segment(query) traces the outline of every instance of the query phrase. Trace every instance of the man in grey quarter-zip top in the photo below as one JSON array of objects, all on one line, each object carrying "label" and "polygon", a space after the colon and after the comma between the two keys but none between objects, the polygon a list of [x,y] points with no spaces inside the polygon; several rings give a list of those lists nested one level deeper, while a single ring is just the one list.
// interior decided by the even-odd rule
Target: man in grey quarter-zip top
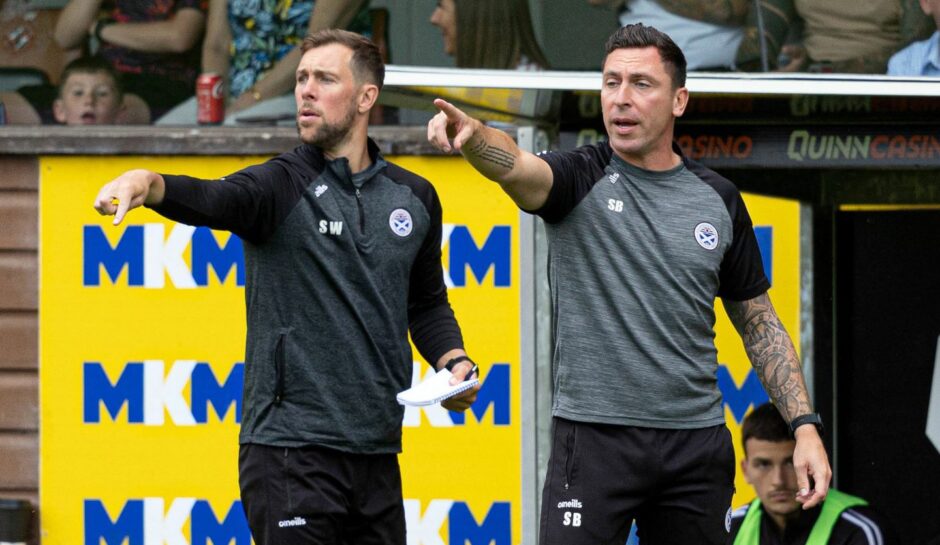
[{"label": "man in grey quarter-zip top", "polygon": [[800,490],[797,498],[807,509],[825,498],[831,472],[801,371],[796,352],[767,295],[768,286],[748,212],[734,184],[683,155],[672,143],[675,118],[683,114],[688,98],[685,55],[667,35],[640,24],[620,28],[608,39],[599,95],[608,141],[540,156],[521,151],[507,134],[479,122],[443,100],[434,101],[440,112],[428,123],[428,140],[446,152],[456,148],[475,169],[498,183],[520,208],[543,218],[549,242],[548,272],[553,304],[553,438],[542,502],[540,545],[624,544],[635,519],[642,545],[722,544],[727,540],[736,461],[716,379],[717,351],[714,344],[715,296],[720,297],[766,390],[796,434],[794,459]]}]

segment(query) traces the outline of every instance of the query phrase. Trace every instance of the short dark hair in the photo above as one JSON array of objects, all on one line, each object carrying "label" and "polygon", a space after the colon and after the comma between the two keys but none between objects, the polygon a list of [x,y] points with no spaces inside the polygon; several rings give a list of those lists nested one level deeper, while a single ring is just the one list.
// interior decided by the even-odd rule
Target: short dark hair
[{"label": "short dark hair", "polygon": [[114,68],[112,64],[103,58],[98,56],[83,56],[73,60],[66,65],[61,74],[57,91],[57,97],[61,99],[65,84],[70,76],[77,73],[91,74],[94,73],[105,73],[113,80],[116,91],[119,98],[123,95],[123,87],[120,75]]},{"label": "short dark hair", "polygon": [[741,427],[742,439],[742,446],[746,455],[746,443],[749,438],[773,442],[783,442],[793,440],[789,427],[776,406],[768,402],[757,407],[745,417]]},{"label": "short dark hair", "polygon": [[686,75],[687,65],[685,57],[681,50],[669,36],[653,27],[645,26],[641,23],[625,25],[613,33],[608,39],[605,46],[605,60],[613,51],[623,48],[638,48],[655,47],[659,53],[662,60],[673,81],[674,88],[684,87],[686,82]]},{"label": "short dark hair", "polygon": [[303,41],[301,49],[305,54],[308,50],[336,43],[346,46],[354,52],[351,61],[351,69],[359,82],[367,82],[375,84],[381,90],[384,83],[385,68],[381,53],[377,46],[369,39],[359,34],[344,30],[336,29],[325,29],[306,36]]}]

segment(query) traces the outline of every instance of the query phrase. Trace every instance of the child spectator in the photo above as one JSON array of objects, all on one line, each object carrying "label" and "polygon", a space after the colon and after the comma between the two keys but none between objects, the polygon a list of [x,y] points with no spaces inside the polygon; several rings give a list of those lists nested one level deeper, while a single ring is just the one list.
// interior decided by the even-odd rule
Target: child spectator
[{"label": "child spectator", "polygon": [[194,95],[196,78],[199,66],[200,47],[206,20],[206,0],[70,0],[60,15],[55,31],[56,42],[63,48],[87,47],[89,37],[93,36],[98,42],[97,54],[107,60],[121,76],[129,98],[128,105],[134,110],[143,110],[135,116],[146,122],[161,116],[175,105]]},{"label": "child spectator", "polygon": [[60,84],[48,101],[50,105],[48,111],[38,112],[19,92],[10,92],[0,93],[0,102],[3,106],[5,115],[5,123],[11,125],[31,125],[59,123],[69,125],[88,125],[123,124],[121,115],[125,110],[123,90],[118,75],[107,61],[96,57],[80,57],[67,64],[60,78]]},{"label": "child spectator", "polygon": [[69,125],[108,125],[115,124],[123,108],[123,92],[118,75],[108,62],[98,57],[82,57],[68,64],[63,73],[59,87],[58,95],[53,104],[54,117],[58,123]]},{"label": "child spectator", "polygon": [[[888,75],[905,76],[940,76],[940,30],[934,32],[932,36],[926,40],[914,43],[892,56],[888,64]],[[920,0],[920,5],[923,12],[934,19],[935,28],[940,29],[940,0]]]},{"label": "child spectator", "polygon": [[522,69],[548,69],[548,62],[535,38],[527,0],[440,0],[429,21],[441,30],[445,53],[455,57],[457,67],[464,68]]}]

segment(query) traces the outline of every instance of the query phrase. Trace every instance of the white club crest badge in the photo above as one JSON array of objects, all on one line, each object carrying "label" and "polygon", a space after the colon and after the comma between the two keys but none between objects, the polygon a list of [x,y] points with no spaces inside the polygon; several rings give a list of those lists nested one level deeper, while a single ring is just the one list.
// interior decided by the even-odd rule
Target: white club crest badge
[{"label": "white club crest badge", "polygon": [[707,250],[714,250],[719,245],[719,237],[717,229],[712,224],[705,222],[697,224],[694,230],[695,241],[702,247]]},{"label": "white club crest badge", "polygon": [[394,210],[389,217],[389,225],[393,233],[400,237],[406,237],[411,234],[413,227],[413,222],[411,214],[407,210],[399,208]]}]

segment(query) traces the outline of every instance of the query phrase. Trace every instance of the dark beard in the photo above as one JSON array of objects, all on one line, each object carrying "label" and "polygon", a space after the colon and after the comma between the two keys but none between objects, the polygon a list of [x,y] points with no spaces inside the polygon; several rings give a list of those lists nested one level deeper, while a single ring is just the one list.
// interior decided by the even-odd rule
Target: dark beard
[{"label": "dark beard", "polygon": [[350,108],[344,118],[335,124],[325,123],[321,126],[311,138],[305,140],[299,125],[297,126],[298,134],[304,143],[328,150],[337,147],[348,135],[356,113],[354,108]]}]

